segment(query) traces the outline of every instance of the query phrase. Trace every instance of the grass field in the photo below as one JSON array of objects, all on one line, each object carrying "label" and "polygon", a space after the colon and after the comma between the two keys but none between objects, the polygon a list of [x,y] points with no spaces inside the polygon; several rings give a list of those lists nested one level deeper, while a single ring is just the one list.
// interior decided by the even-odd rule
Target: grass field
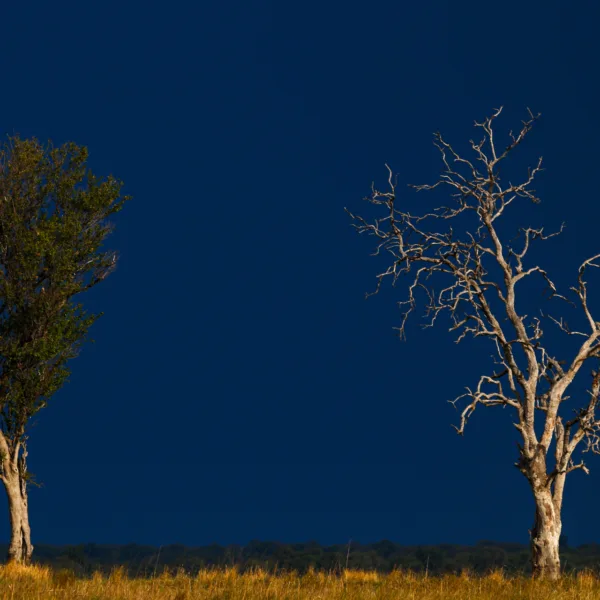
[{"label": "grass field", "polygon": [[92,578],[78,579],[69,571],[53,572],[45,567],[20,567],[11,565],[0,567],[0,600],[80,599],[93,600],[188,600],[196,599],[268,600],[325,600],[394,599],[429,600],[454,599],[458,600],[479,599],[494,600],[513,599],[544,600],[600,598],[600,580],[588,573],[565,577],[559,582],[534,581],[523,577],[508,578],[498,571],[483,577],[477,577],[466,574],[440,577],[430,577],[397,571],[387,575],[347,570],[343,575],[312,572],[302,575],[291,573],[271,574],[258,570],[241,574],[234,569],[206,570],[193,577],[181,572],[161,575],[150,579],[129,579],[118,568],[107,577],[96,573]]}]

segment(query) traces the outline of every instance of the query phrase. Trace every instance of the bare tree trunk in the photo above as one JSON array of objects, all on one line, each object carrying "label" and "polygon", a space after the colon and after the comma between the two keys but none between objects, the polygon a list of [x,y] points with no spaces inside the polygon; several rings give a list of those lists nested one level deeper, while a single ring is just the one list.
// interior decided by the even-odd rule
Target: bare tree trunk
[{"label": "bare tree trunk", "polygon": [[560,508],[555,505],[550,490],[546,489],[539,491],[534,491],[536,509],[534,525],[530,532],[531,538],[531,556],[533,573],[533,577],[555,580],[559,579],[561,575],[560,570],[559,541],[562,525],[560,517]]}]

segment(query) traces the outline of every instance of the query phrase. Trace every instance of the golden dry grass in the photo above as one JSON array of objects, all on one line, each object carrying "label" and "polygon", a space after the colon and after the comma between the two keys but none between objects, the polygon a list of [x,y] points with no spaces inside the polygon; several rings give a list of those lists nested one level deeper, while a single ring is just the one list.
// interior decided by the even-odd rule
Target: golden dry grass
[{"label": "golden dry grass", "polygon": [[171,574],[166,573],[151,579],[129,579],[122,569],[115,569],[108,577],[97,573],[91,578],[79,579],[68,571],[53,571],[45,567],[0,566],[0,600],[47,600],[51,599],[116,600],[314,600],[361,600],[366,599],[453,600],[569,600],[600,599],[600,580],[590,573],[582,573],[574,577],[565,577],[559,582],[534,581],[521,577],[508,577],[501,571],[495,571],[482,578],[467,573],[434,577],[399,571],[388,574],[358,571],[346,571],[341,575],[310,571],[302,576],[294,572],[274,574],[258,569],[242,574],[235,569],[204,570],[196,576],[190,576],[181,571]]}]

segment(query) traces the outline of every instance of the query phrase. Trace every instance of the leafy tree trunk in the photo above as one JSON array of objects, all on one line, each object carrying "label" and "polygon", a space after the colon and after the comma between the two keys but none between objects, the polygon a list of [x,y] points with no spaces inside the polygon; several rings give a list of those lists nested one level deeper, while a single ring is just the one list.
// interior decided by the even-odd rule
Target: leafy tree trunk
[{"label": "leafy tree trunk", "polygon": [[559,541],[562,525],[560,515],[560,507],[555,504],[550,490],[534,490],[535,506],[536,505],[534,526],[530,532],[531,540],[531,556],[533,573],[533,577],[554,580],[560,579]]},{"label": "leafy tree trunk", "polygon": [[17,479],[15,483],[11,482],[5,486],[7,491],[11,528],[11,538],[7,558],[8,562],[14,562],[24,564],[30,564],[33,547],[31,543],[27,493],[25,483]]},{"label": "leafy tree trunk", "polygon": [[[17,457],[13,456],[8,466],[5,460],[2,479],[7,495],[11,528],[11,538],[7,558],[8,563],[30,564],[33,548],[29,521],[27,483],[26,449],[22,447],[22,454]],[[19,447],[15,452],[19,453]]]}]

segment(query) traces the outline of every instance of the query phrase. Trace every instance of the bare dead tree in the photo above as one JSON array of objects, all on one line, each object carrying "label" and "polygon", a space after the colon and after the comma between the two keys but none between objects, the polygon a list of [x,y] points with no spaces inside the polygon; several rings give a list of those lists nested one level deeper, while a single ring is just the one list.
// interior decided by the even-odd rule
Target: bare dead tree
[{"label": "bare dead tree", "polygon": [[[501,113],[502,107],[476,126],[483,133],[480,142],[470,141],[475,159],[464,158],[437,132],[434,137],[445,168],[435,185],[410,185],[418,192],[448,186],[454,203],[418,216],[400,208],[397,196],[397,182],[388,166],[388,191],[382,192],[372,187],[372,195],[365,199],[384,209],[384,216],[371,222],[348,211],[358,232],[377,238],[376,255],[386,252],[393,258],[389,267],[379,274],[375,295],[388,277],[395,286],[400,275],[408,278],[407,298],[399,303],[403,310],[399,333],[404,339],[407,319],[417,306],[417,293],[421,291],[426,299],[426,327],[433,326],[443,314],[447,315],[457,343],[468,336],[490,340],[494,353],[494,369],[489,373],[481,375],[475,386],[451,402],[460,410],[460,422],[455,428],[461,436],[476,407],[511,407],[522,441],[518,444],[519,458],[515,465],[530,484],[536,507],[533,527],[530,531],[533,576],[554,579],[560,578],[559,542],[564,488],[567,474],[579,469],[589,474],[585,461],[574,462],[575,449],[600,454],[600,421],[596,415],[600,389],[600,369],[596,366],[600,353],[600,324],[593,316],[588,300],[586,276],[591,268],[600,267],[600,254],[588,258],[579,267],[576,285],[570,288],[573,300],[560,294],[544,268],[528,262],[533,242],[543,241],[561,233],[564,225],[556,232],[546,236],[542,228],[522,227],[516,240],[505,241],[499,226],[500,220],[522,200],[540,203],[531,185],[542,166],[541,157],[520,184],[501,184],[499,166],[521,143],[539,117],[531,113],[516,136],[510,131],[510,143],[500,151],[494,136],[494,122]],[[553,300],[566,301],[577,308],[585,323],[584,331],[573,331],[562,318],[540,312],[540,318],[523,314],[516,301],[525,279],[539,277]],[[569,396],[565,394],[583,367],[591,361],[596,368],[592,370],[588,397],[570,420],[558,413]],[[572,355],[561,360],[551,352],[542,327],[546,321],[577,341]],[[549,451],[554,441],[554,460]],[[471,219],[474,226],[463,227]]]}]

